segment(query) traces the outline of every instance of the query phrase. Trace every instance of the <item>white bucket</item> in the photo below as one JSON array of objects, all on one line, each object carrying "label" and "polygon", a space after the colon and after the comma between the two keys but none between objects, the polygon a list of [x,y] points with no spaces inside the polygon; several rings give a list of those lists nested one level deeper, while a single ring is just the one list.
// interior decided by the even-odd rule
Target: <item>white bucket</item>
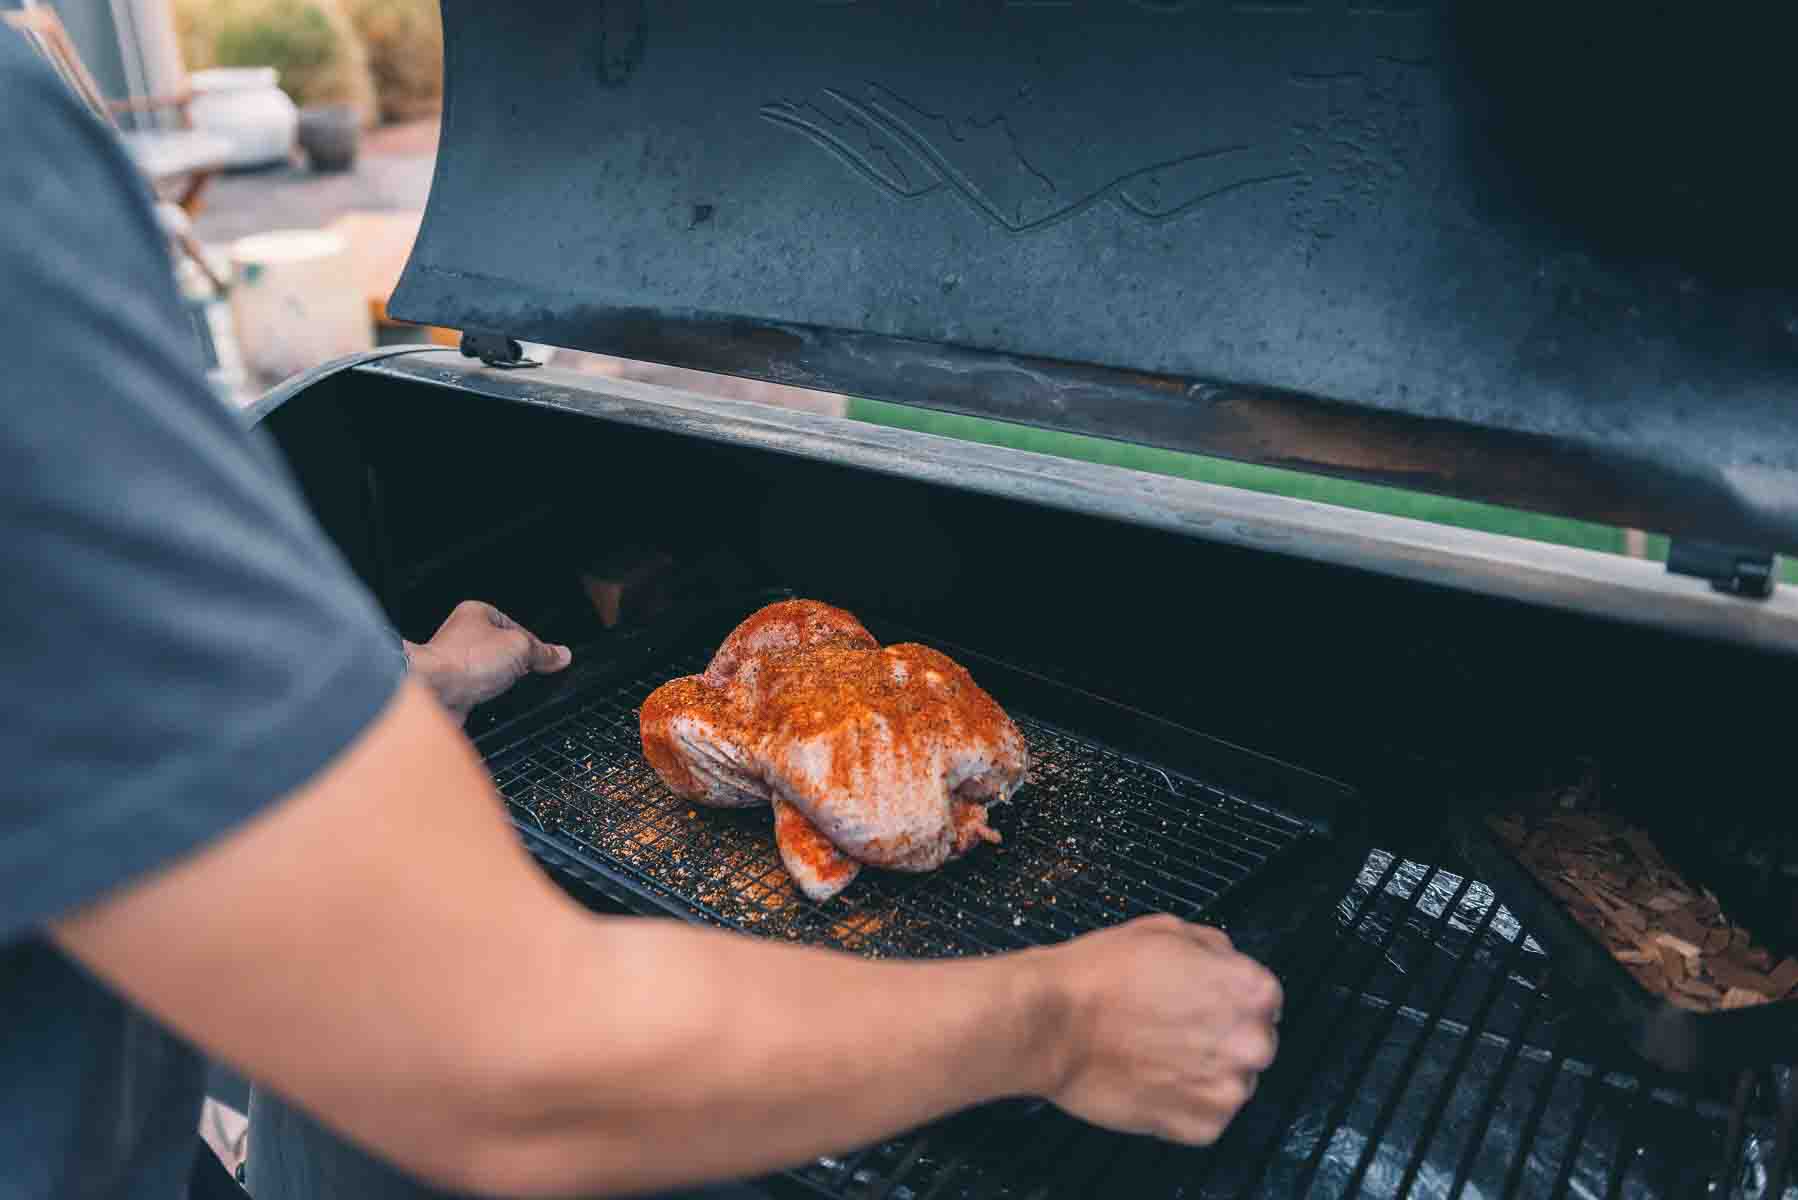
[{"label": "white bucket", "polygon": [[374,341],[368,303],[348,265],[348,243],[335,232],[298,230],[254,235],[232,244],[231,319],[245,367],[259,376],[278,380],[338,357],[371,349]]},{"label": "white bucket", "polygon": [[288,160],[294,146],[298,125],[298,111],[291,99],[278,87],[278,73],[273,67],[215,68],[194,72],[188,79],[194,94],[188,112],[195,128],[223,138],[231,145],[230,167],[259,166]]}]

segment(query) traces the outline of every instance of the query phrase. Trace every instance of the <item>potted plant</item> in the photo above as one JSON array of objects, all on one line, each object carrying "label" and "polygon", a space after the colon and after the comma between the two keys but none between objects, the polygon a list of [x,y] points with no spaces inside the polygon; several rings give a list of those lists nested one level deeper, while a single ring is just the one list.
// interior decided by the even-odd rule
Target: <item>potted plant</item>
[{"label": "potted plant", "polygon": [[348,171],[354,164],[358,149],[362,122],[355,106],[345,103],[306,106],[299,112],[298,141],[312,169],[318,172]]}]

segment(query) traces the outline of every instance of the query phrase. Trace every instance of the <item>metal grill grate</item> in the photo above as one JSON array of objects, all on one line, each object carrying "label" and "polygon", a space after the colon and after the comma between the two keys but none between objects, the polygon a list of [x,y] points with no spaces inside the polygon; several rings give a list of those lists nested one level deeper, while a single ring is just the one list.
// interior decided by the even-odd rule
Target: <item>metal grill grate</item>
[{"label": "metal grill grate", "polygon": [[[1057,1197],[1418,1197],[1708,1195],[1756,1200],[1782,1195],[1791,1151],[1790,1073],[1778,1067],[1731,1080],[1653,1078],[1593,1052],[1609,1041],[1556,997],[1549,961],[1482,883],[1374,850],[1345,896],[1312,878],[1305,901],[1270,896],[1241,926],[1284,905],[1317,913],[1281,935],[1272,956],[1289,993],[1280,1060],[1224,1140],[1212,1150],[1185,1150],[1092,1129],[1043,1104],[992,1105],[843,1159],[823,1159],[791,1177],[798,1186],[841,1200],[1008,1200]],[[1200,916],[1257,875],[1300,885],[1305,873],[1264,870],[1305,840],[1310,827],[1290,816],[1015,713],[1033,748],[1032,780],[1016,805],[994,811],[1006,841],[928,876],[866,872],[844,896],[822,907],[799,898],[777,860],[767,813],[693,810],[670,795],[640,757],[636,708],[654,685],[704,666],[703,651],[669,660],[579,701],[489,755],[496,782],[523,822],[579,853],[636,901],[764,936],[828,944],[871,955],[940,956],[1042,944],[1154,910]]]},{"label": "metal grill grate", "polygon": [[1014,804],[995,807],[991,819],[1005,839],[927,876],[868,871],[841,897],[821,907],[801,898],[778,860],[767,810],[697,810],[670,794],[641,757],[637,709],[649,692],[667,679],[703,669],[707,654],[695,652],[629,678],[490,756],[489,766],[506,801],[540,829],[574,841],[636,890],[701,919],[765,936],[831,945],[873,955],[942,956],[1016,948],[1057,940],[1159,910],[1196,918],[1306,837],[1311,827],[1287,814],[1096,745],[1014,712],[1032,748],[1031,777]]},{"label": "metal grill grate", "polygon": [[1781,1195],[1791,1146],[1777,1115],[1790,1080],[1783,1067],[1733,1080],[1674,1081],[1601,1066],[1587,1052],[1604,1041],[1555,1000],[1546,958],[1483,884],[1376,851],[1328,924],[1289,945],[1283,977],[1289,994],[1280,1060],[1223,1141],[1207,1150],[1182,1149],[1094,1130],[1041,1105],[982,1110],[843,1160],[825,1159],[797,1174],[818,1194],[862,1200],[1088,1196],[1190,1199],[1202,1197],[1592,1197],[1709,1195],[1753,1199]]}]

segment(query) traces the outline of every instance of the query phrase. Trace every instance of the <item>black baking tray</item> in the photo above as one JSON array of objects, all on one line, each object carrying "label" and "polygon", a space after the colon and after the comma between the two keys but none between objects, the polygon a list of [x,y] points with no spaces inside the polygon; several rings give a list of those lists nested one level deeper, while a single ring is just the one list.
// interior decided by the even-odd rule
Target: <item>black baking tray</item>
[{"label": "black baking tray", "polygon": [[1453,826],[1457,848],[1476,875],[1487,883],[1539,942],[1557,967],[1557,980],[1600,1024],[1614,1032],[1629,1051],[1649,1063],[1675,1073],[1705,1073],[1763,1067],[1769,1062],[1788,1062],[1798,1058],[1798,1001],[1782,1001],[1736,1010],[1700,1013],[1670,1003],[1642,986],[1536,877],[1484,826],[1484,813],[1458,819]]},{"label": "black baking tray", "polygon": [[789,592],[766,590],[577,655],[593,665],[547,685],[475,737],[528,849],[559,875],[627,909],[884,956],[924,957],[996,951],[1053,942],[1154,910],[1219,924],[1270,877],[1289,875],[1363,817],[1357,792],[1340,783],[953,645],[859,614],[881,642],[922,641],[951,653],[1018,720],[1033,748],[1032,776],[1016,803],[994,810],[1006,842],[921,876],[867,870],[843,896],[818,906],[796,895],[779,862],[765,810],[695,810],[668,792],[642,759],[635,715],[644,696],[668,678],[700,670],[718,643],[744,616]]}]

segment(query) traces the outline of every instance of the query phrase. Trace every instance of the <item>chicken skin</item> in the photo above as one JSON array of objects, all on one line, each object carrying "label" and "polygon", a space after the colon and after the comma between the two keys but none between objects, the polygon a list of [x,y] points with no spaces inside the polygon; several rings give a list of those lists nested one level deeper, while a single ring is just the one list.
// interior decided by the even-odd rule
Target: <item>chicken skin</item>
[{"label": "chicken skin", "polygon": [[960,665],[938,651],[912,643],[881,648],[852,615],[819,602],[796,600],[772,605],[751,616],[725,640],[704,673],[671,681],[652,693],[641,709],[640,728],[645,756],[666,784],[683,799],[715,807],[773,806],[776,840],[783,863],[805,895],[820,902],[842,892],[865,864],[900,871],[925,872],[1000,836],[987,823],[987,804],[1008,800],[1026,778],[1028,753],[1020,730]]}]

